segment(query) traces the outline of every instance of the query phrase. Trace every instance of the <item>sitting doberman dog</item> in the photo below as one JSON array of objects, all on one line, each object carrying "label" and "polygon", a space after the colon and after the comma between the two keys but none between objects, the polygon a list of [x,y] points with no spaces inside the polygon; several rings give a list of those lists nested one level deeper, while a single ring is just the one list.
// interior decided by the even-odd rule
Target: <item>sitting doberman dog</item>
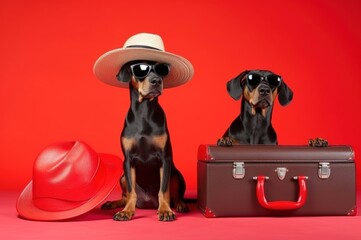
[{"label": "sitting doberman dog", "polygon": [[110,85],[130,89],[130,106],[121,135],[121,145],[124,156],[124,174],[120,180],[122,191],[122,200],[106,202],[102,205],[102,209],[112,209],[120,207],[125,207],[115,214],[113,219],[119,221],[129,220],[134,216],[136,207],[143,208],[158,208],[158,219],[162,221],[171,221],[175,219],[175,213],[171,210],[172,204],[178,212],[187,212],[188,208],[184,202],[185,180],[174,164],[172,156],[172,148],[164,111],[158,102],[158,98],[162,93],[163,89],[176,87],[186,83],[192,78],[194,71],[192,64],[186,59],[181,56],[165,51],[163,40],[159,35],[148,33],[138,33],[127,39],[123,47],[108,51],[98,58],[94,65],[94,73],[98,79]]},{"label": "sitting doberman dog", "polygon": [[175,214],[172,210],[170,204],[174,206],[177,212],[186,212],[189,210],[183,200],[185,189],[185,182],[183,177],[174,164],[172,160],[172,149],[164,111],[158,102],[158,96],[162,93],[163,87],[163,77],[168,74],[170,66],[166,64],[147,61],[133,61],[123,65],[118,75],[119,80],[125,82],[129,82],[131,105],[127,115],[121,137],[121,146],[125,157],[124,164],[124,174],[121,178],[120,182],[123,193],[122,199],[118,201],[108,202],[102,205],[102,209],[113,209],[119,207],[124,207],[124,209],[115,214],[113,220],[130,220],[133,216],[135,212],[135,207],[142,208],[158,208],[158,218],[162,221],[171,221],[175,219]]},{"label": "sitting doberman dog", "polygon": [[291,102],[293,95],[292,91],[283,80],[281,76],[275,74],[270,71],[264,70],[254,70],[250,71],[244,71],[238,76],[227,83],[227,90],[229,94],[233,99],[238,100],[243,96],[241,104],[241,109],[240,114],[231,124],[224,134],[223,137],[218,140],[217,145],[224,146],[231,146],[234,144],[277,144],[277,136],[271,122],[271,119],[274,101],[277,95],[281,105],[284,106]]}]

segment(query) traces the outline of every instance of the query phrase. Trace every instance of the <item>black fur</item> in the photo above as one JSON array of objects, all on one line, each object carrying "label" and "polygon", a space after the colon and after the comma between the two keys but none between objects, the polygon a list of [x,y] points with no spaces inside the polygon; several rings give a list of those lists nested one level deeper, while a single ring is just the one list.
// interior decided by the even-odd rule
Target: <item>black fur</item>
[{"label": "black fur", "polygon": [[[188,211],[187,207],[183,200],[185,189],[186,188],[183,176],[175,166],[172,157],[172,150],[170,138],[167,126],[165,114],[158,101],[158,97],[162,92],[162,77],[151,71],[145,79],[136,79],[131,73],[129,66],[136,62],[131,62],[123,66],[118,74],[118,80],[125,82],[129,82],[130,98],[131,104],[126,117],[121,135],[121,144],[124,157],[124,173],[120,181],[123,192],[123,196],[120,201],[108,202],[102,206],[106,209],[112,209],[116,207],[124,207],[123,211],[116,213],[114,220],[130,220],[134,214],[134,205],[139,208],[158,208],[158,214],[159,220],[166,221],[170,221],[175,219],[175,215],[167,204],[172,204],[178,212],[184,212]],[[159,197],[159,194],[164,195],[169,194],[171,203],[164,203],[163,198]],[[129,199],[134,197],[133,190],[135,190],[136,196],[136,204]],[[135,185],[132,184],[132,178],[135,178]],[[132,175],[132,168],[135,172],[135,176]],[[146,62],[150,65],[154,62]],[[139,87],[141,83],[145,87]]]}]

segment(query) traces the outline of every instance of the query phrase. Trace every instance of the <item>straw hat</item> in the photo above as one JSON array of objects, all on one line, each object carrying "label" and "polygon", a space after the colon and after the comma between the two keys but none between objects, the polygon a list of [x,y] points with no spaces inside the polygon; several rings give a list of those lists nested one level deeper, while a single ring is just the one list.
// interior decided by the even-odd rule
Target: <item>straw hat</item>
[{"label": "straw hat", "polygon": [[128,88],[129,84],[118,80],[116,76],[123,65],[130,61],[141,60],[153,61],[157,62],[170,64],[171,68],[169,74],[163,78],[163,87],[166,88],[176,87],[185,83],[191,79],[194,73],[193,66],[187,59],[172,53],[166,52],[164,46],[162,38],[158,35],[146,33],[140,33],[131,37],[127,40],[122,48],[115,49],[107,52],[98,58],[94,65],[93,71],[97,78],[104,82],[113,86],[124,88]]}]

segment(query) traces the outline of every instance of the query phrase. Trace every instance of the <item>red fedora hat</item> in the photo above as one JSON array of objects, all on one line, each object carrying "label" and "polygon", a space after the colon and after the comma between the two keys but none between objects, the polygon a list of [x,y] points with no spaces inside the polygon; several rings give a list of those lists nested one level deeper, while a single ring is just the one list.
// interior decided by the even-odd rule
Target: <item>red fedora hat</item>
[{"label": "red fedora hat", "polygon": [[17,211],[21,217],[32,220],[41,220],[46,221],[67,219],[80,215],[89,211],[99,205],[111,192],[117,183],[122,172],[122,164],[120,159],[116,156],[108,154],[98,154],[88,145],[80,141],[75,141],[71,142],[64,142],[53,144],[45,148],[38,156],[34,163],[33,172],[33,179],[25,188],[18,199],[17,204]]}]

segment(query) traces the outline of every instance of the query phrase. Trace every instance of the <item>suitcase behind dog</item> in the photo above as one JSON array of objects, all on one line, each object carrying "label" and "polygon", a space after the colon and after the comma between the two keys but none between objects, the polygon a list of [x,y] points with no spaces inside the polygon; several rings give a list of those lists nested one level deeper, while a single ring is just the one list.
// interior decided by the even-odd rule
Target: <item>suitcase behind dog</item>
[{"label": "suitcase behind dog", "polygon": [[356,215],[356,190],[354,152],[350,146],[339,146],[319,147],[297,146],[251,145],[237,145],[230,147],[222,147],[210,145],[201,145],[198,150],[198,164],[197,168],[198,188],[198,207],[206,217],[272,216],[287,216]]}]

